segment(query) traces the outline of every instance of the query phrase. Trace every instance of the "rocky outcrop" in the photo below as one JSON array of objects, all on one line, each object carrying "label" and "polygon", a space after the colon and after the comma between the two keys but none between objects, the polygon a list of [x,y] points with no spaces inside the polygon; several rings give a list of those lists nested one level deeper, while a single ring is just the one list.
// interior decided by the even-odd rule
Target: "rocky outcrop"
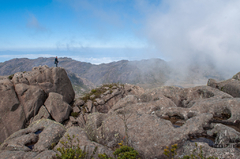
[{"label": "rocky outcrop", "polygon": [[[39,156],[44,157],[52,157],[59,153],[56,148],[78,146],[96,159],[99,153],[111,156],[118,145],[121,142],[132,147],[139,152],[139,158],[157,159],[164,158],[163,152],[166,146],[170,146],[174,144],[178,144],[177,157],[181,157],[195,153],[194,148],[197,153],[201,151],[200,147],[196,147],[195,144],[202,147],[204,157],[214,156],[223,159],[227,158],[232,159],[239,158],[239,152],[234,148],[240,144],[240,106],[240,98],[235,98],[231,95],[218,89],[207,86],[201,86],[190,88],[182,88],[171,86],[166,86],[148,90],[144,90],[140,87],[132,85],[117,85],[105,85],[92,91],[81,99],[76,100],[73,104],[73,109],[65,101],[63,95],[57,93],[49,92],[48,97],[44,103],[40,108],[41,112],[38,117],[51,118],[64,124],[62,124],[46,119],[41,119],[32,123],[28,128],[18,131],[5,140],[1,147],[0,153],[6,156],[10,157],[18,155],[26,158]],[[71,110],[74,115],[67,119]],[[32,149],[28,147],[29,145],[33,145]],[[44,109],[46,105],[47,113]],[[41,130],[40,134],[36,133]]]},{"label": "rocky outcrop", "polygon": [[0,142],[3,142],[4,140],[5,139],[14,132],[24,127],[26,119],[26,118],[23,107],[22,106],[16,94],[13,83],[8,79],[3,79],[5,80],[0,80],[0,137]]},{"label": "rocky outcrop", "polygon": [[[2,142],[10,135],[18,130],[26,127],[32,122],[42,118],[51,118],[59,122],[62,122],[69,117],[70,112],[72,109],[69,105],[74,99],[74,92],[70,81],[64,69],[59,67],[57,68],[50,68],[46,66],[42,66],[33,68],[32,71],[26,72],[19,72],[7,78],[5,77],[0,78],[0,137],[0,142]],[[45,108],[44,103],[46,106]]]},{"label": "rocky outcrop", "polygon": [[240,97],[240,72],[239,72],[230,79],[224,81],[218,82],[217,81],[213,79],[209,79],[207,85],[212,87],[215,88],[216,88],[233,96],[233,97],[238,98]]},{"label": "rocky outcrop", "polygon": [[70,103],[74,100],[75,94],[72,87],[71,83],[68,77],[67,76],[66,72],[63,68],[57,67],[50,68],[47,66],[43,66],[41,67],[35,67],[31,70],[33,71],[25,72],[21,72],[15,73],[12,80],[14,84],[15,85],[19,83],[24,83],[30,85],[35,85],[39,87],[44,90],[45,93],[48,94],[51,92],[55,92],[59,94],[63,95],[63,99],[68,103]]},{"label": "rocky outcrop", "polygon": [[[113,151],[109,150],[108,147],[102,145],[97,143],[90,140],[89,139],[87,135],[84,130],[78,127],[72,127],[67,130],[67,131],[61,139],[60,141],[54,149],[55,151],[56,149],[61,147],[68,148],[62,144],[67,142],[72,146],[78,146],[83,150],[88,153],[88,156],[94,155],[91,157],[95,158],[98,158],[98,154],[104,154],[104,153],[108,155],[109,157],[113,157]],[[69,142],[69,136],[72,140],[70,144]],[[95,154],[92,153],[95,151]]]},{"label": "rocky outcrop", "polygon": [[54,120],[60,123],[61,123],[65,120],[68,119],[69,115],[72,110],[71,106],[68,104],[63,100],[63,96],[59,94],[51,92],[50,94],[49,92],[49,97],[47,99],[44,104]]},{"label": "rocky outcrop", "polygon": [[50,158],[51,156],[55,156],[56,152],[50,150],[54,148],[54,147],[59,141],[62,137],[66,131],[66,129],[59,123],[46,119],[42,119],[44,120],[39,120],[30,125],[28,128],[20,130],[16,132],[6,139],[3,144],[2,143],[0,148],[1,152],[1,157],[10,158],[19,157],[19,154],[24,159],[32,157],[32,158],[36,158],[41,156],[41,158]]},{"label": "rocky outcrop", "polygon": [[85,104],[86,110],[88,112],[93,112],[108,113],[109,110],[120,100],[124,97],[128,95],[134,95],[138,96],[144,93],[144,89],[138,86],[133,85],[129,84],[124,84],[126,85],[116,85],[112,87],[106,87],[102,86],[99,88],[95,88],[98,89],[99,89],[104,92],[99,96],[101,97],[95,97],[95,95],[90,96],[90,98],[86,103],[82,100],[76,100],[75,105],[80,106],[80,105],[82,106]]},{"label": "rocky outcrop", "polygon": [[44,103],[47,97],[46,93],[40,88],[37,86],[28,85],[24,83],[20,83],[15,85],[15,90],[18,96],[18,98],[21,103],[23,107],[26,118],[28,120],[36,115],[37,115],[38,112],[40,108]]}]

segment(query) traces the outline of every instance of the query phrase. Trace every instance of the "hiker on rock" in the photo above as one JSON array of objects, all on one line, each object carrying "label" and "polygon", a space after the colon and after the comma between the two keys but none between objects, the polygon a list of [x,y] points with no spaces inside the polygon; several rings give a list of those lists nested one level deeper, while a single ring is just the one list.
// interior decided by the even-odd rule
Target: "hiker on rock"
[{"label": "hiker on rock", "polygon": [[58,61],[59,63],[57,56],[56,56],[54,64],[56,64],[56,68],[58,65]]}]

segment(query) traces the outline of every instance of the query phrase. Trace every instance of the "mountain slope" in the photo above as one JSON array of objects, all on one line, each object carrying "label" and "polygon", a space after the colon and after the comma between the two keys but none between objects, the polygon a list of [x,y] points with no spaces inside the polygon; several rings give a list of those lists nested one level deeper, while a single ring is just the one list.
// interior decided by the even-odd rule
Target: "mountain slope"
[{"label": "mountain slope", "polygon": [[[132,84],[139,85],[145,88],[149,88],[164,85],[173,85],[190,84],[190,86],[206,84],[209,77],[213,77],[216,79],[223,80],[221,74],[210,64],[205,65],[203,64],[197,64],[193,62],[187,67],[183,69],[183,65],[177,65],[173,63],[164,61],[160,59],[152,59],[137,61],[131,61],[123,60],[106,64],[95,65],[90,63],[82,62],[74,60],[64,57],[66,58],[59,58],[59,67],[65,68],[69,72],[77,74],[69,76],[72,82],[73,83],[78,81],[79,85],[83,84],[91,86],[87,88],[91,88],[100,85],[104,83],[128,83]],[[50,58],[44,58],[40,57],[42,58],[32,59],[23,58],[19,59],[13,59],[0,64],[0,75],[9,75],[18,72],[29,71],[33,67],[41,65],[47,65],[50,67],[55,67],[54,62],[54,57]],[[77,80],[74,78],[80,78]],[[86,88],[80,87],[84,89]]]}]

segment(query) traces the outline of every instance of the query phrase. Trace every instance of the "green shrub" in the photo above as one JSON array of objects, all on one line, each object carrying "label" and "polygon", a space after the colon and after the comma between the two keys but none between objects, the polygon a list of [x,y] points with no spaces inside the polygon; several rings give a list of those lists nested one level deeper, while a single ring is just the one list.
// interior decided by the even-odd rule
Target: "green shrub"
[{"label": "green shrub", "polygon": [[118,159],[136,159],[137,155],[138,157],[138,152],[133,148],[126,145],[122,145],[122,146],[119,147],[121,148],[116,149],[113,154],[118,157],[116,158]]},{"label": "green shrub", "polygon": [[[93,89],[88,93],[86,93],[83,97],[79,98],[82,99],[86,104],[87,100],[92,100],[93,102],[96,98],[100,98],[101,97],[101,93],[102,94],[108,90],[110,90],[110,93],[112,93],[112,87],[114,86],[119,87],[120,84],[120,86],[124,86],[123,84],[113,83],[109,84],[104,84],[101,86],[97,88]],[[94,98],[91,99],[90,97],[93,95],[95,95]],[[107,86],[109,89],[106,89]]]},{"label": "green shrub", "polygon": [[78,117],[80,113],[76,112],[71,112],[71,116],[74,116],[72,117],[77,118]]},{"label": "green shrub", "polygon": [[[113,155],[114,155],[116,159],[136,159],[139,154],[135,149],[129,146],[125,145],[123,145],[123,140],[120,144],[119,142],[120,147],[116,149],[113,153]],[[113,159],[112,157],[108,157],[105,153],[103,154],[98,154],[98,157],[101,159]]]},{"label": "green shrub", "polygon": [[67,135],[67,140],[69,141],[63,142],[65,141],[60,141],[61,145],[62,143],[64,147],[60,148],[57,148],[57,151],[59,151],[61,155],[57,154],[56,155],[57,158],[64,159],[83,159],[87,157],[87,153],[79,147],[79,141],[77,137],[77,146],[74,146],[73,144],[73,140],[75,137],[73,134],[72,139],[68,133]]},{"label": "green shrub", "polygon": [[96,89],[92,89],[91,92],[92,94],[93,92],[93,94],[97,92],[97,90]]},{"label": "green shrub", "polygon": [[7,77],[11,80],[12,80],[12,79],[14,75],[14,74],[11,75]]},{"label": "green shrub", "polygon": [[[179,159],[218,159],[217,157],[211,156],[207,158],[206,158],[204,154],[203,155],[202,147],[201,145],[199,149],[197,143],[195,143],[196,148],[193,150],[191,154],[187,155],[186,155],[182,158]],[[173,159],[174,157],[175,155],[176,157],[177,151],[177,144],[175,144],[171,146],[171,148],[170,150],[168,146],[166,146],[166,148],[164,150],[164,155],[169,159]]]},{"label": "green shrub", "polygon": [[105,153],[103,154],[98,154],[99,159],[114,159],[112,157],[108,157]]},{"label": "green shrub", "polygon": [[169,159],[174,158],[174,155],[175,157],[177,153],[176,149],[177,151],[177,144],[175,144],[171,146],[171,148],[170,150],[168,146],[166,146],[166,148],[164,150],[164,155],[168,157]]}]

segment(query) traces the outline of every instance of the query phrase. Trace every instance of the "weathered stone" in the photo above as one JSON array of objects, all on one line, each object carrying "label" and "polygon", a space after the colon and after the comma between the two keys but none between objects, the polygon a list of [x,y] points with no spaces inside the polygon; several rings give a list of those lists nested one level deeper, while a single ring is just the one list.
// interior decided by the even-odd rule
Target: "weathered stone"
[{"label": "weathered stone", "polygon": [[186,142],[185,142],[183,146],[178,150],[176,158],[177,157],[183,157],[185,155],[189,155],[193,153],[194,149],[196,149],[195,151],[198,153],[200,153],[200,146],[201,148],[202,153],[203,151],[203,156],[204,158],[208,158],[208,157],[212,156],[216,157],[220,159],[240,159],[240,153],[237,149],[233,148],[214,148],[210,147],[207,143],[199,142],[198,145],[197,149],[196,146],[194,142],[188,142],[190,141]]},{"label": "weathered stone", "polygon": [[95,95],[94,94],[90,96],[90,99],[94,99],[95,97]]},{"label": "weathered stone", "polygon": [[232,79],[239,80],[240,80],[240,72],[237,73],[237,74],[232,77]]},{"label": "weathered stone", "polygon": [[92,113],[87,116],[86,124],[84,128],[85,131],[88,136],[89,139],[93,141],[98,141],[98,135],[99,137],[97,130],[102,124],[105,118],[107,118],[107,114],[99,113]]},{"label": "weathered stone", "polygon": [[78,106],[74,106],[73,108],[73,112],[75,112],[79,113],[80,111],[80,110]]},{"label": "weathered stone", "polygon": [[129,84],[125,84],[124,87],[125,92],[127,92],[127,94],[131,95],[135,95],[139,96],[145,92],[144,89],[138,86]]},{"label": "weathered stone", "polygon": [[38,129],[39,131],[39,128],[44,127],[44,128],[40,134],[39,133],[39,138],[37,143],[34,145],[34,149],[33,150],[41,152],[40,151],[51,149],[53,148],[52,146],[57,144],[58,142],[66,131],[66,130],[63,125],[60,124],[51,120],[47,119],[43,119],[37,121],[28,127],[31,129]]},{"label": "weathered stone", "polygon": [[88,112],[92,112],[93,102],[89,100],[87,102],[87,108]]},{"label": "weathered stone", "polygon": [[121,91],[117,89],[115,89],[114,91],[113,89],[112,96],[116,96],[122,93],[121,92]]},{"label": "weathered stone", "polygon": [[10,151],[6,150],[0,153],[1,159],[34,159],[32,158],[36,159],[33,157],[37,156],[37,153],[36,152],[32,152],[16,151]]},{"label": "weathered stone", "polygon": [[210,136],[216,135],[214,136],[216,136],[215,141],[216,147],[221,146],[223,148],[228,146],[230,142],[231,143],[237,142],[235,144],[235,148],[237,145],[238,140],[240,140],[240,132],[239,132],[232,128],[224,125],[222,124],[214,124],[214,128],[208,131],[209,134],[211,134]]},{"label": "weathered stone", "polygon": [[[97,129],[98,131],[95,136],[98,136],[98,142],[104,145],[108,145],[110,141],[111,145],[115,145],[120,141],[124,140],[125,144],[127,143],[131,145],[141,154],[143,158],[161,158],[163,154],[163,149],[166,145],[171,144],[180,143],[187,140],[189,134],[196,134],[204,132],[204,123],[206,123],[212,118],[212,114],[202,114],[198,116],[194,117],[190,119],[181,127],[176,129],[169,121],[161,119],[154,115],[147,113],[145,108],[143,108],[148,106],[145,104],[140,104],[136,103],[122,108],[115,111],[111,113],[112,115],[105,119],[102,123],[101,127]],[[111,142],[115,141],[115,144]]]},{"label": "weathered stone", "polygon": [[92,113],[98,112],[97,111],[97,110],[95,106],[94,105],[92,109]]},{"label": "weathered stone", "polygon": [[40,88],[36,86],[33,86],[22,83],[20,83],[15,85],[15,89],[19,99],[20,99],[21,103],[23,106],[24,111],[26,116],[27,121],[28,120],[36,115],[37,115],[38,112],[40,108],[44,103],[44,100],[45,102],[47,96],[46,95],[44,91]]},{"label": "weathered stone", "polygon": [[84,114],[85,115],[81,114],[77,117],[76,121],[77,120],[78,121],[78,125],[79,127],[84,128],[86,123],[87,117],[86,116],[88,115]]},{"label": "weathered stone", "polygon": [[107,90],[107,91],[102,94],[105,95],[110,94],[110,90]]},{"label": "weathered stone", "polygon": [[79,99],[77,99],[74,104],[76,104],[74,105],[79,107],[84,105],[85,103],[83,100]]},{"label": "weathered stone", "polygon": [[[87,136],[87,135],[84,130],[78,127],[72,127],[67,130],[67,131],[64,135],[64,136],[57,145],[54,149],[55,150],[60,147],[65,147],[60,143],[63,142],[70,142],[66,139],[68,138],[68,134],[73,139],[72,141],[72,145],[76,146],[79,145],[79,147],[83,150],[85,147],[86,152],[91,155],[96,147],[97,147],[96,153],[93,156],[93,158],[98,158],[98,154],[104,154],[104,153],[108,155],[109,157],[113,157],[113,151],[110,150],[106,147],[102,145],[95,142],[90,141]],[[73,138],[73,135],[76,136]],[[77,140],[78,138],[79,142]]]},{"label": "weathered stone", "polygon": [[69,118],[69,115],[72,110],[71,106],[66,103],[63,99],[63,96],[59,94],[51,92],[50,92],[48,97],[44,104],[55,121],[62,123],[65,120]]},{"label": "weathered stone", "polygon": [[0,140],[1,143],[10,135],[16,131],[24,127],[26,119],[25,114],[23,108],[20,103],[14,89],[14,85],[12,84],[10,80],[6,79],[2,79],[4,80],[0,80],[0,137],[1,135]]},{"label": "weathered stone", "polygon": [[117,86],[113,86],[112,89],[117,89]]},{"label": "weathered stone", "polygon": [[210,99],[215,99],[232,98],[232,96],[223,92],[212,88],[208,86],[201,86],[190,88],[185,88],[187,89],[171,86],[166,86],[164,87],[163,87],[155,89],[148,93],[149,94],[161,94],[168,98],[169,98],[179,107],[183,107],[187,108],[191,107],[198,101]]},{"label": "weathered stone", "polygon": [[122,108],[131,104],[134,104],[138,102],[137,98],[133,95],[130,95],[126,96],[127,97],[121,99],[111,108],[109,112],[112,112],[117,110],[118,109]]},{"label": "weathered stone", "polygon": [[56,152],[52,150],[47,150],[45,151],[44,151],[40,153],[36,156],[32,159],[53,159],[51,158],[56,157]]},{"label": "weathered stone", "polygon": [[32,85],[36,85],[38,86],[45,91],[45,93],[49,94],[51,92],[55,92],[60,94],[63,95],[63,99],[68,103],[70,103],[74,100],[75,94],[70,81],[65,70],[64,69],[60,67],[56,67],[50,68],[47,66],[39,66],[41,67],[36,67],[32,69],[33,70],[25,73],[15,73],[13,78],[13,82],[15,85],[19,83],[23,83]]},{"label": "weathered stone", "polygon": [[105,103],[103,99],[97,98],[95,99],[98,104],[103,105]]},{"label": "weathered stone", "polygon": [[44,105],[43,104],[39,110],[38,114],[35,116],[33,118],[30,123],[32,123],[38,120],[43,119],[47,119],[51,118],[51,116],[48,111]]},{"label": "weathered stone", "polygon": [[216,82],[215,80],[211,79],[209,79],[208,84],[208,86],[210,86],[214,88],[216,88],[220,90],[229,94],[234,97],[240,97],[240,81],[237,79],[231,79],[220,82]]},{"label": "weathered stone", "polygon": [[51,147],[54,143],[56,144],[65,132],[66,130],[62,125],[58,123],[48,119],[42,119],[35,122],[28,127],[28,128],[20,130],[14,133],[4,141],[0,148],[1,150],[22,151],[29,151],[32,149],[28,146],[32,146],[34,151],[42,151],[47,150],[53,148]]}]

